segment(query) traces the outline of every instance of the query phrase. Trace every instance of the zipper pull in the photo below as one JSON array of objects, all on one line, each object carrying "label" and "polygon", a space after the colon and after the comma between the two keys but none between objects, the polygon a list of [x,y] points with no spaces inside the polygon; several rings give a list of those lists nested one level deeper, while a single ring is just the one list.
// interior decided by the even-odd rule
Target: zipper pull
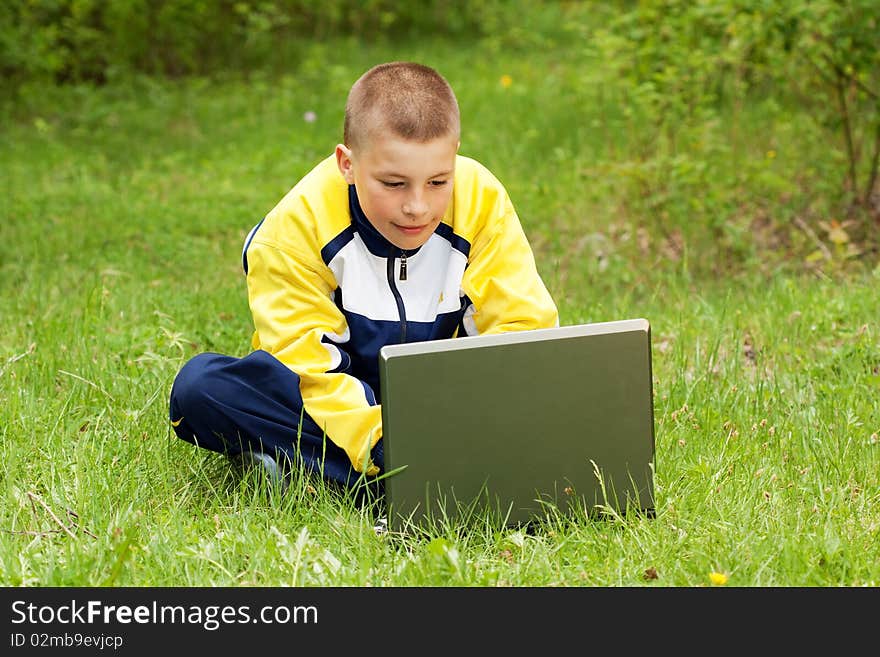
[{"label": "zipper pull", "polygon": [[400,260],[400,266],[399,281],[407,281],[407,269],[406,254],[402,252]]}]

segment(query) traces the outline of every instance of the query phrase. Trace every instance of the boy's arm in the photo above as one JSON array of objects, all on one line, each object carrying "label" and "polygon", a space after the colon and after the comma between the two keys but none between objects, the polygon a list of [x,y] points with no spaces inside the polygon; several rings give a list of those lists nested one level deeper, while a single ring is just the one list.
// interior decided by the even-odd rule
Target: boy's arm
[{"label": "boy's arm", "polygon": [[356,470],[375,476],[379,470],[369,459],[370,450],[381,437],[381,413],[373,392],[366,383],[347,373],[351,360],[342,346],[349,339],[347,323],[331,297],[334,286],[331,273],[320,262],[309,266],[305,260],[269,243],[254,241],[248,249],[248,296],[255,327],[254,346],[269,352],[299,375],[305,410],[335,444],[345,450]]},{"label": "boy's arm", "polygon": [[537,270],[533,253],[509,197],[502,188],[483,211],[485,215],[483,227],[474,238],[467,268],[461,286],[473,304],[466,311],[463,323],[468,335],[526,330],[559,326],[558,309]]}]

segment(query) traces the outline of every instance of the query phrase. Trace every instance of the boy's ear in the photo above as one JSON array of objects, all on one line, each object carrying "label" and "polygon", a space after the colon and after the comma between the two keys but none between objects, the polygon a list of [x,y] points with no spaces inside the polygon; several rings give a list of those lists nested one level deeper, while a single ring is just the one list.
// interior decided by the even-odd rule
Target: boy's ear
[{"label": "boy's ear", "polygon": [[335,151],[336,159],[339,170],[343,177],[349,185],[354,184],[352,155],[349,148],[342,144],[338,144]]}]

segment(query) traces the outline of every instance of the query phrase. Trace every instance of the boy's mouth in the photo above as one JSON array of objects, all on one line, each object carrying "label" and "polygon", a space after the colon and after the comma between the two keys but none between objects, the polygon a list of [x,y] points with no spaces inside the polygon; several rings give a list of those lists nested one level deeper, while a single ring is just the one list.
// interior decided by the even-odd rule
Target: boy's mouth
[{"label": "boy's mouth", "polygon": [[394,224],[395,227],[402,232],[407,235],[416,235],[422,232],[428,225],[414,226],[406,226],[398,224]]}]

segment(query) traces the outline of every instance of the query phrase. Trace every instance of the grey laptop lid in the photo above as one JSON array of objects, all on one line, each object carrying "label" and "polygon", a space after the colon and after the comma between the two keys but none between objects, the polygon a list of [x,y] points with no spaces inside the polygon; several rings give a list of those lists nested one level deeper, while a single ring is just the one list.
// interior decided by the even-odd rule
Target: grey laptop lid
[{"label": "grey laptop lid", "polygon": [[593,515],[597,512],[653,511],[654,426],[649,322],[643,318],[536,330],[384,346],[379,357],[382,406],[386,501],[389,508],[389,528],[398,531],[414,525],[488,511],[490,516],[510,525],[561,511]]}]

